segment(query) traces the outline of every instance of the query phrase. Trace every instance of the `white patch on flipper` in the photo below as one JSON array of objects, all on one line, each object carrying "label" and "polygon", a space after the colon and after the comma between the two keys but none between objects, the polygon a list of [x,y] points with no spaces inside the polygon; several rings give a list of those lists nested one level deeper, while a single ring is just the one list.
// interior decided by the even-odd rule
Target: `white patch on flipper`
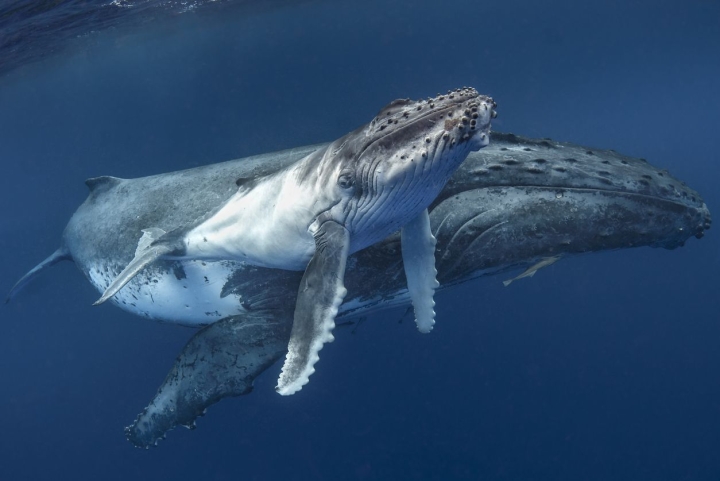
[{"label": "white patch on flipper", "polygon": [[149,247],[156,240],[166,233],[164,230],[157,228],[151,228],[147,229],[142,229],[143,234],[138,242],[138,244],[135,253],[135,257],[137,257]]},{"label": "white patch on flipper", "polygon": [[435,323],[434,318],[435,314],[434,309],[435,303],[433,298],[435,289],[440,286],[436,279],[437,273],[435,266],[435,252],[436,240],[431,231],[428,210],[426,209],[421,213],[401,228],[401,241],[403,262],[407,280],[408,289],[415,313],[417,327],[420,332],[427,333],[431,331]]},{"label": "white patch on flipper", "polygon": [[309,382],[309,378],[315,371],[314,366],[319,359],[319,352],[325,343],[335,341],[332,332],[335,326],[335,318],[347,292],[340,282],[340,288],[336,289],[336,293],[331,306],[325,310],[325,315],[322,322],[320,334],[314,338],[310,346],[309,360],[300,374],[294,381],[284,385],[283,380],[288,376],[285,372],[285,366],[291,366],[297,364],[298,352],[298,344],[292,338],[288,346],[288,351],[284,365],[279,378],[278,385],[277,392],[282,395],[291,395],[302,389],[303,386]]}]

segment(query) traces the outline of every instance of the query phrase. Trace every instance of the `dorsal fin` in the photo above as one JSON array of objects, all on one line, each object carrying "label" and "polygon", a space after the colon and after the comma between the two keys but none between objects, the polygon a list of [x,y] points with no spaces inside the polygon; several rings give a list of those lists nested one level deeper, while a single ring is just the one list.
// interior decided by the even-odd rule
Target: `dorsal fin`
[{"label": "dorsal fin", "polygon": [[89,187],[90,191],[94,193],[102,189],[111,187],[120,183],[123,179],[115,177],[109,176],[100,176],[98,177],[90,178],[85,181],[85,184]]}]

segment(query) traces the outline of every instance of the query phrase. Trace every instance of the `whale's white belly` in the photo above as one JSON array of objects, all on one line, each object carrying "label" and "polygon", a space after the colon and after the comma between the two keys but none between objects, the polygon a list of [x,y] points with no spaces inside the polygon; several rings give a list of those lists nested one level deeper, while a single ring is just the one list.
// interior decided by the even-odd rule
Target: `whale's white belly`
[{"label": "whale's white belly", "polygon": [[[140,273],[118,292],[111,300],[122,309],[144,317],[183,325],[198,326],[210,324],[223,318],[245,312],[242,296],[233,294],[221,297],[222,290],[228,279],[241,264],[230,261],[222,261],[208,262],[200,260],[185,260],[179,264],[183,267],[178,273],[171,270],[149,268]],[[119,272],[100,266],[93,266],[88,271],[88,277],[99,292],[103,292]]]},{"label": "whale's white belly", "polygon": [[[247,306],[252,306],[257,299],[250,298],[251,293],[230,293],[222,297],[224,287],[232,275],[238,270],[245,270],[248,266],[242,262],[222,261],[185,260],[176,262],[182,269],[155,268],[151,266],[140,273],[109,300],[122,309],[145,318],[186,326],[197,327],[208,325],[226,317],[248,312]],[[388,307],[407,304],[409,300],[406,288],[384,298],[347,297],[339,310],[338,315],[350,314],[357,315]],[[121,269],[98,265],[90,267],[87,271],[87,275],[94,287],[100,292],[104,291]],[[271,302],[291,302],[292,297],[271,300]],[[296,289],[300,286],[288,285],[289,290]]]}]

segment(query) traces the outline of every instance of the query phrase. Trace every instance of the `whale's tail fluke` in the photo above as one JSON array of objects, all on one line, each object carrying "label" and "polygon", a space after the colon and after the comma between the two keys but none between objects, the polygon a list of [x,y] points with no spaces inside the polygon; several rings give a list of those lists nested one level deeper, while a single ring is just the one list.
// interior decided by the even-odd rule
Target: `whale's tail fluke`
[{"label": "whale's tail fluke", "polygon": [[17,296],[17,294],[35,279],[41,272],[63,260],[72,260],[72,257],[67,247],[63,246],[59,248],[52,254],[28,272],[19,280],[15,284],[10,291],[6,299],[5,303],[8,303]]}]

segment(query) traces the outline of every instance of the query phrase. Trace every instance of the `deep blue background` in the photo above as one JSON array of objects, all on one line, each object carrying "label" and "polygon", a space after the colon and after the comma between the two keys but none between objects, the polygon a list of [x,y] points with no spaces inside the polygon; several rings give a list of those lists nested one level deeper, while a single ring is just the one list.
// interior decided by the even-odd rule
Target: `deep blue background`
[{"label": "deep blue background", "polygon": [[[299,395],[284,399],[273,392],[279,365],[258,380],[251,396],[224,401],[211,409],[195,431],[176,430],[154,451],[135,450],[124,438],[122,430],[149,401],[192,330],[139,319],[110,306],[90,307],[97,294],[70,263],[59,265],[0,312],[0,479],[144,480],[149,479],[255,480],[424,479],[573,480],[720,480],[720,301],[718,297],[720,246],[715,230],[675,251],[644,248],[567,259],[505,289],[498,278],[483,278],[437,296],[438,325],[432,335],[419,336],[411,322],[398,323],[402,310],[374,316],[354,333],[340,329],[335,343],[326,347],[312,381]],[[720,206],[717,138],[720,125],[720,6],[717,1],[475,1],[373,1],[314,4],[251,16],[187,14],[132,34],[120,31],[91,36],[66,55],[18,70],[0,80],[1,292],[7,292],[17,278],[56,248],[65,222],[87,194],[83,179],[103,174],[136,177],[336,138],[370,119],[382,105],[397,97],[424,97],[469,84],[499,101],[496,129],[608,148],[649,159],[699,190],[716,216]]]}]

